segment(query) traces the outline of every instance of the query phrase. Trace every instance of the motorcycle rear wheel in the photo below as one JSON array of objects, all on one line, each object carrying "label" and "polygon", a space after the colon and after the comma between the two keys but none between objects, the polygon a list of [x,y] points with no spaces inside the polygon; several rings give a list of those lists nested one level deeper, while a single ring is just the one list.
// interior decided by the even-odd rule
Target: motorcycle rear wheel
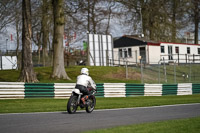
[{"label": "motorcycle rear wheel", "polygon": [[96,98],[94,97],[92,97],[88,99],[88,103],[89,103],[86,107],[86,111],[87,113],[91,113],[94,109],[96,104]]},{"label": "motorcycle rear wheel", "polygon": [[77,102],[78,97],[76,96],[71,96],[69,100],[68,99],[67,110],[69,114],[71,114],[75,113],[77,109],[77,105],[78,107]]}]

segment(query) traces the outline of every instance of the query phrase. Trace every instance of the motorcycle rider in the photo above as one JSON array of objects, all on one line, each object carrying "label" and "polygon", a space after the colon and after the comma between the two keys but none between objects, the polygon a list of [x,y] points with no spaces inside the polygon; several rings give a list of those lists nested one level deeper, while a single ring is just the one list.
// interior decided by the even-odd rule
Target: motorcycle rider
[{"label": "motorcycle rider", "polygon": [[79,89],[81,93],[83,93],[84,96],[80,99],[82,100],[84,105],[85,105],[85,102],[88,98],[89,92],[90,91],[86,88],[91,87],[96,90],[96,85],[95,83],[89,75],[89,70],[86,68],[82,68],[81,71],[81,76],[80,74],[77,78],[77,80],[75,88]]}]

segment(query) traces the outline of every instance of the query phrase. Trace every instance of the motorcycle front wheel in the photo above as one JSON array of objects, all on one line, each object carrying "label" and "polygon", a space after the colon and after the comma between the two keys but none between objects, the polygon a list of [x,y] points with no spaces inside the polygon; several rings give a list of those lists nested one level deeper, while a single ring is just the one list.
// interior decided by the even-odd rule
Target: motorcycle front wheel
[{"label": "motorcycle front wheel", "polygon": [[96,98],[94,97],[92,97],[88,99],[88,105],[86,107],[86,111],[87,113],[91,113],[94,109],[96,104]]},{"label": "motorcycle front wheel", "polygon": [[78,104],[77,106],[77,101],[78,97],[76,96],[71,96],[68,101],[67,108],[68,113],[72,114],[76,112],[77,108]]}]

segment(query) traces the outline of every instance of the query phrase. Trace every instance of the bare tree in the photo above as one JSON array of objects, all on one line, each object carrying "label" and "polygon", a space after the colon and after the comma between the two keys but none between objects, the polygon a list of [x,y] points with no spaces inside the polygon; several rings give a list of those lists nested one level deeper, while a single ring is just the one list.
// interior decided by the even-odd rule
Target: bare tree
[{"label": "bare tree", "polygon": [[156,0],[158,1],[152,0],[116,0],[125,6],[126,7],[124,11],[125,21],[126,24],[133,27],[133,34],[135,29],[137,30],[138,27],[134,28],[135,24],[137,25],[138,22],[142,23],[142,32],[145,36],[145,38],[153,40],[158,41],[176,42],[180,40],[177,39],[178,35],[177,32],[179,32],[182,30],[189,24],[187,11],[188,9],[189,0]]},{"label": "bare tree", "polygon": [[108,1],[108,8],[105,13],[106,16],[108,16],[106,29],[105,30],[105,34],[110,34],[109,31],[110,27],[110,23],[112,16],[113,10],[112,9],[115,5],[116,3],[114,1],[110,1],[109,3]]},{"label": "bare tree", "polygon": [[13,12],[15,10],[13,10],[15,6],[15,1],[11,0],[1,0],[0,3],[0,31],[1,31],[9,24],[14,21],[15,18]]},{"label": "bare tree", "polygon": [[30,0],[23,0],[22,3],[22,67],[19,79],[19,81],[28,82],[38,82],[36,75],[33,68],[32,55],[32,33],[31,16],[31,7]]},{"label": "bare tree", "polygon": [[14,21],[16,30],[16,44],[17,42],[16,46],[17,45],[16,49],[17,65],[17,69],[21,69],[21,58],[19,50],[20,45],[20,41],[22,26],[21,27],[22,23],[22,16],[21,12],[22,8],[20,7],[22,7],[22,3],[21,0],[14,0],[15,4],[14,8],[13,9],[14,13],[13,14]]},{"label": "bare tree", "polygon": [[54,56],[53,59],[53,65],[52,78],[66,79],[70,80],[70,79],[67,74],[65,70],[64,63],[64,55],[63,38],[64,32],[65,20],[63,8],[63,0],[54,0],[52,1],[53,7],[54,25],[53,45]]},{"label": "bare tree", "polygon": [[49,15],[49,9],[50,3],[49,5],[50,1],[48,0],[42,0],[42,44],[43,48],[42,46],[43,56],[43,66],[47,65],[46,64],[46,59],[48,56],[48,52],[47,47],[49,36],[49,31],[48,33],[49,29],[48,27]]},{"label": "bare tree", "polygon": [[194,6],[193,5],[194,9],[193,7],[194,14],[193,12],[194,16],[193,14],[194,18],[194,22],[195,26],[194,30],[195,36],[194,41],[195,39],[194,43],[197,44],[198,44],[199,29],[200,15],[199,11],[200,13],[200,1],[198,0],[192,0],[192,3]]}]

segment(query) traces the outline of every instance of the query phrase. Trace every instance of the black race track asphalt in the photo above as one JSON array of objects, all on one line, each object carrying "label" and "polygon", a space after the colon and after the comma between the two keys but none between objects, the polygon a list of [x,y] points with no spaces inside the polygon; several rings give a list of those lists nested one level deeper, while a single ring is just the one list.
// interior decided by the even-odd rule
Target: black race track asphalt
[{"label": "black race track asphalt", "polygon": [[191,104],[171,105],[164,106],[148,107],[130,108],[122,109],[100,110],[96,110],[89,114],[84,111],[79,111],[75,114],[69,114],[66,112],[57,112],[35,113],[22,113],[4,114],[0,114],[0,132],[3,133],[77,133],[90,130],[97,129],[112,127],[123,125],[136,124],[141,123],[158,121],[175,119],[188,118],[200,116],[200,102],[195,104]]}]

